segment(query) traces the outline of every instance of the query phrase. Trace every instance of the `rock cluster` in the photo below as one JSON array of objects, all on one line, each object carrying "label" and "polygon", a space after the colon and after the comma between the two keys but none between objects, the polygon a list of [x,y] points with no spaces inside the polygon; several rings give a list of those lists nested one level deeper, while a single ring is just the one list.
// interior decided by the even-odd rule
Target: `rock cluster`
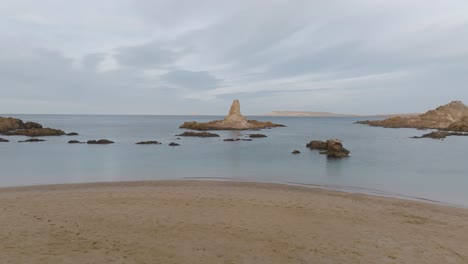
[{"label": "rock cluster", "polygon": [[248,120],[241,114],[240,109],[240,104],[238,100],[234,100],[231,107],[228,115],[222,120],[216,120],[205,123],[191,122],[185,122],[179,127],[182,128],[196,130],[239,130],[260,129],[278,127],[284,127],[284,125],[279,124],[275,124],[269,121]]},{"label": "rock cluster", "polygon": [[459,101],[453,101],[448,104],[444,105],[420,115],[405,117],[394,117],[383,120],[375,120],[359,121],[355,123],[366,124],[372,126],[376,126],[388,128],[417,128],[422,129],[426,128],[431,129],[441,129],[455,131],[463,131],[468,132],[468,107]]},{"label": "rock cluster", "polygon": [[34,122],[23,122],[21,119],[0,117],[0,134],[7,135],[17,135],[34,137],[43,136],[58,136],[66,134],[63,130],[48,128],[44,128],[41,124]]},{"label": "rock cluster", "polygon": [[319,153],[324,154],[328,155],[327,156],[327,157],[334,158],[341,158],[348,157],[350,152],[350,151],[344,148],[340,139],[330,139],[325,142],[321,141],[311,141],[305,146],[311,149],[324,150]]}]

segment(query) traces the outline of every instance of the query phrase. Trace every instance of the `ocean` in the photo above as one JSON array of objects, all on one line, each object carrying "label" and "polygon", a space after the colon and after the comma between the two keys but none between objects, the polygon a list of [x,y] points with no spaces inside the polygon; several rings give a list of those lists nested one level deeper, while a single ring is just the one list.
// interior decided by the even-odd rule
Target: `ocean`
[{"label": "ocean", "polygon": [[[135,116],[113,115],[0,115],[20,118],[25,121],[36,121],[48,127],[58,128],[68,132],[78,132],[79,136],[44,137],[45,142],[31,143],[16,143],[26,137],[12,136],[0,136],[11,141],[7,143],[0,143],[0,187],[32,185],[95,182],[190,179],[221,179],[297,184],[356,192],[436,201],[453,205],[468,206],[468,161],[467,157],[468,137],[450,137],[444,140],[424,139],[411,139],[410,137],[430,132],[413,129],[390,129],[354,124],[355,121],[368,118],[328,117],[277,117],[253,116],[248,119],[268,120],[288,126],[258,131],[215,131],[221,138],[176,138],[184,130],[177,128],[185,121],[206,121],[224,118],[220,116]],[[339,160],[328,159],[315,150],[309,150],[304,146],[311,140],[325,140],[330,138],[342,138],[344,147],[351,151],[351,157]],[[103,138],[114,140],[116,144],[106,145],[66,144],[71,138],[82,141]],[[223,142],[224,138],[243,138],[252,133],[261,133],[268,136],[251,141]],[[138,145],[134,143],[146,140],[159,140],[163,145]],[[177,147],[167,146],[171,142],[180,143]],[[296,149],[302,152],[297,155],[290,154]]]}]

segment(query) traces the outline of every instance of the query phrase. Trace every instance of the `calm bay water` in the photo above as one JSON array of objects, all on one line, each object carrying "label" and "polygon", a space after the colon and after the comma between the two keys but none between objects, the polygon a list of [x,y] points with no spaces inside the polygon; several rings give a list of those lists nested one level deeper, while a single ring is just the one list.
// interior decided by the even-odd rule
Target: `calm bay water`
[{"label": "calm bay water", "polygon": [[[409,137],[429,132],[412,129],[389,129],[370,127],[352,123],[363,118],[281,117],[250,117],[259,120],[269,120],[287,125],[287,127],[260,131],[268,138],[255,139],[251,142],[222,142],[224,138],[244,137],[252,131],[216,131],[222,138],[182,138],[178,141],[175,135],[184,132],[177,127],[185,121],[207,121],[224,117],[164,116],[97,116],[75,115],[12,115],[24,120],[38,122],[46,126],[63,129],[67,132],[79,132],[79,137],[46,137],[47,142],[31,143],[16,143],[26,137],[3,137],[9,139],[10,143],[0,143],[0,186],[116,181],[155,180],[212,177],[256,181],[322,185],[332,188],[424,198],[468,207],[468,162],[467,157],[468,137],[450,137],[443,141],[430,139],[413,139]],[[316,151],[307,150],[304,144],[313,139],[324,140],[330,138],[340,138],[351,152],[351,158],[339,160],[330,160]],[[102,138],[113,140],[117,144],[105,145],[67,144],[68,140],[75,139],[83,141]],[[164,145],[134,145],[138,140],[158,140]],[[172,141],[182,145],[174,148],[167,145]],[[290,153],[295,149],[302,151],[298,156]]]}]

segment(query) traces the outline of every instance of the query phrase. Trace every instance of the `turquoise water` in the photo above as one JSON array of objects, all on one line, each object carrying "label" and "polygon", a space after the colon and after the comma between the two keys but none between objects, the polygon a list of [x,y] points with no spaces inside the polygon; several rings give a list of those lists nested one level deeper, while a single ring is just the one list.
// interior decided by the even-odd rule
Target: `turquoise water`
[{"label": "turquoise water", "polygon": [[[242,131],[216,131],[222,138],[182,138],[178,141],[175,135],[184,131],[177,127],[186,120],[207,121],[223,117],[165,116],[108,116],[64,115],[13,115],[24,120],[39,122],[46,126],[63,129],[67,132],[79,132],[79,137],[46,137],[47,142],[33,143],[15,143],[25,137],[3,137],[9,139],[10,143],[0,143],[0,186],[13,186],[42,184],[173,179],[212,177],[256,181],[322,185],[333,188],[424,198],[468,207],[468,161],[467,157],[468,137],[450,137],[443,141],[430,139],[412,139],[409,137],[429,132],[412,129],[389,129],[370,127],[352,123],[363,118],[279,117],[250,117],[261,120],[269,120],[287,125],[288,127],[262,130],[269,137],[256,139],[251,142],[222,142],[223,138],[243,137],[247,134],[258,132]],[[351,158],[339,160],[330,160],[317,152],[306,149],[305,144],[312,139],[324,140],[330,138],[340,138],[351,152]],[[67,144],[68,139],[84,140],[106,138],[117,142],[112,145]],[[162,141],[164,145],[135,145],[136,141],[155,140]],[[172,141],[179,143],[179,147],[167,146]],[[295,149],[302,151],[298,156],[290,153]]]}]

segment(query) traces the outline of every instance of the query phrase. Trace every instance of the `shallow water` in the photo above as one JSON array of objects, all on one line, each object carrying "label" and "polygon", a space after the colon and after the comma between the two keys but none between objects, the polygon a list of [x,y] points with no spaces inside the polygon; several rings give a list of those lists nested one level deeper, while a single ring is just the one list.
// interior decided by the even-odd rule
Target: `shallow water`
[{"label": "shallow water", "polygon": [[[422,139],[412,139],[409,137],[429,132],[412,129],[384,129],[352,123],[363,118],[287,117],[250,117],[261,120],[269,120],[287,125],[288,127],[262,130],[269,137],[256,139],[251,142],[222,142],[224,138],[244,137],[252,131],[216,131],[221,138],[182,138],[178,141],[175,135],[184,132],[177,127],[184,122],[192,120],[203,121],[219,119],[223,117],[167,116],[111,116],[77,115],[13,115],[26,121],[33,121],[69,132],[79,132],[79,136],[45,137],[46,141],[37,143],[16,143],[26,137],[3,137],[9,139],[10,143],[0,143],[0,186],[12,186],[46,184],[114,181],[153,180],[212,177],[267,182],[277,182],[322,185],[359,191],[425,198],[458,205],[468,206],[468,162],[467,157],[468,137],[450,137],[444,140]],[[340,138],[351,152],[351,157],[340,160],[331,160],[315,151],[306,149],[305,144],[312,139],[324,140],[330,138]],[[117,143],[109,145],[66,144],[69,139],[85,140],[107,138]],[[136,141],[155,140],[161,141],[164,145],[135,145]],[[291,155],[293,149],[301,150],[301,155]],[[177,147],[167,146],[172,141],[182,145]]]}]

